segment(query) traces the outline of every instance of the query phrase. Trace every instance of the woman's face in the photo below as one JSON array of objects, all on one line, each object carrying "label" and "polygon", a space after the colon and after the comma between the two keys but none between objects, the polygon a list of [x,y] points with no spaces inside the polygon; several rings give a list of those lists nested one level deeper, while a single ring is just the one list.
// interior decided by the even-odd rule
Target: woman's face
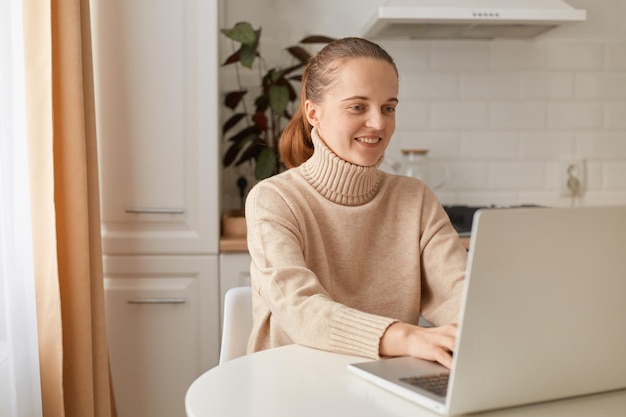
[{"label": "woman's face", "polygon": [[395,109],[398,103],[398,79],[394,66],[385,61],[371,58],[352,58],[341,60],[338,64],[338,69],[333,82],[328,87],[321,103],[305,102],[305,113],[310,124],[315,127],[320,137],[333,152],[346,161],[361,166],[373,166],[379,161],[388,145],[395,128]]}]

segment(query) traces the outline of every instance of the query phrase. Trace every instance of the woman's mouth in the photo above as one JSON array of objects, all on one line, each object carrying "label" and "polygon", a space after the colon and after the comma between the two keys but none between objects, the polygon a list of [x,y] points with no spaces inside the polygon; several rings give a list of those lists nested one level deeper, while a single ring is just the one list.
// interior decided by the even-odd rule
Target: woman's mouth
[{"label": "woman's mouth", "polygon": [[357,137],[356,140],[362,143],[369,144],[375,144],[381,141],[381,138],[379,137]]}]

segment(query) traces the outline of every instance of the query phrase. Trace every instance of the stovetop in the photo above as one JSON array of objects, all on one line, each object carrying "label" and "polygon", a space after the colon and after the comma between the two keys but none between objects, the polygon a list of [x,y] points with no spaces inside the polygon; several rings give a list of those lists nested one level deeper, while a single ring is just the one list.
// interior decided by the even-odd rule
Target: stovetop
[{"label": "stovetop", "polygon": [[542,207],[537,205],[524,204],[516,206],[500,207],[494,205],[490,206],[470,206],[462,205],[442,206],[448,215],[453,226],[460,236],[469,236],[470,232],[471,232],[473,219],[475,212],[481,209],[515,208],[528,207]]},{"label": "stovetop", "polygon": [[448,215],[453,226],[460,236],[469,236],[472,227],[473,217],[476,211],[487,207],[481,206],[472,206],[455,205],[451,206],[442,206]]}]

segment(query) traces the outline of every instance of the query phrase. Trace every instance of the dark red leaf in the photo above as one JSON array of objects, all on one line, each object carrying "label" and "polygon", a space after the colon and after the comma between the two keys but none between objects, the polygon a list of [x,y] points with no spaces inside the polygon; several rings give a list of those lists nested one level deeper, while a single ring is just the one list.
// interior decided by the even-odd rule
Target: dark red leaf
[{"label": "dark red leaf", "polygon": [[240,50],[237,50],[236,52],[229,56],[226,60],[222,65],[223,66],[229,65],[230,64],[235,63],[240,61]]},{"label": "dark red leaf", "polygon": [[300,61],[300,62],[305,63],[310,59],[311,55],[310,53],[303,48],[299,46],[292,46],[285,49],[294,57]]},{"label": "dark red leaf", "polygon": [[247,90],[243,90],[239,91],[233,91],[226,94],[224,101],[224,105],[232,110],[234,110],[239,104],[247,92]]},{"label": "dark red leaf", "polygon": [[254,125],[247,127],[240,131],[230,138],[229,137],[228,141],[233,142],[237,144],[241,147],[244,142],[248,140],[253,139],[258,136],[260,132],[258,128]]},{"label": "dark red leaf", "polygon": [[255,160],[261,152],[266,147],[263,143],[254,142],[249,145],[241,154],[238,159],[234,166],[240,165],[246,161]]},{"label": "dark red leaf", "polygon": [[255,100],[256,112],[264,112],[268,109],[270,102],[269,104],[269,99],[267,95],[265,94],[260,96]]},{"label": "dark red leaf", "polygon": [[237,143],[233,143],[227,150],[223,158],[223,165],[227,167],[231,165],[235,160],[238,154],[240,149],[238,144]]},{"label": "dark red leaf", "polygon": [[252,119],[256,127],[258,127],[260,130],[264,131],[268,129],[268,121],[266,116],[264,112],[259,112],[258,110],[252,117]]},{"label": "dark red leaf", "polygon": [[306,64],[306,62],[304,62],[288,67],[282,71],[281,77],[284,77],[292,72],[304,67]]},{"label": "dark red leaf", "polygon": [[335,40],[335,38],[333,38],[321,35],[313,35],[305,37],[299,43],[309,44],[310,43],[329,43]]},{"label": "dark red leaf", "polygon": [[296,92],[291,83],[287,82],[285,83],[288,89],[289,93],[289,101],[292,102],[296,100],[298,96],[297,92]]}]

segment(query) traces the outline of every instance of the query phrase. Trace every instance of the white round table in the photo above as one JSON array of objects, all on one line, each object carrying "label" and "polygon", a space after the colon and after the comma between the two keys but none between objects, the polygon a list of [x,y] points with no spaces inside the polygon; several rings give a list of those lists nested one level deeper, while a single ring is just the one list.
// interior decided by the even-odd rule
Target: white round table
[{"label": "white round table", "polygon": [[[188,389],[185,400],[187,417],[266,417],[341,417],[356,416],[363,417],[436,416],[438,415],[386,391],[352,374],[347,368],[347,363],[367,361],[368,359],[331,353],[295,345],[291,345],[260,352],[230,361],[211,369],[199,377]],[[626,390],[478,414],[472,416],[509,417],[577,417],[626,416]]]}]

